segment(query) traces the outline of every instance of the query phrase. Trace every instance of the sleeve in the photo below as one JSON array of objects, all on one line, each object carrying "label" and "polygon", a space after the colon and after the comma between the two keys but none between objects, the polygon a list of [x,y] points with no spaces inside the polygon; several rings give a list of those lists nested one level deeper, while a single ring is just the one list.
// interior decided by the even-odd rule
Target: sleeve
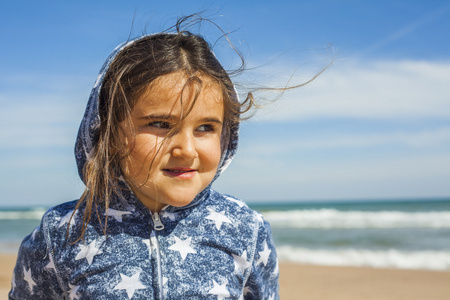
[{"label": "sleeve", "polygon": [[57,276],[52,254],[48,250],[45,233],[43,229],[44,221],[42,221],[40,226],[36,228],[33,232],[24,239],[20,247],[15,268],[13,272],[11,287],[9,294],[9,299],[64,299],[64,292],[60,287]]},{"label": "sleeve", "polygon": [[271,229],[269,223],[265,221],[262,221],[259,226],[254,257],[252,264],[252,268],[246,284],[244,288],[244,299],[258,299],[279,300],[279,274],[278,261],[276,252],[272,237]]}]

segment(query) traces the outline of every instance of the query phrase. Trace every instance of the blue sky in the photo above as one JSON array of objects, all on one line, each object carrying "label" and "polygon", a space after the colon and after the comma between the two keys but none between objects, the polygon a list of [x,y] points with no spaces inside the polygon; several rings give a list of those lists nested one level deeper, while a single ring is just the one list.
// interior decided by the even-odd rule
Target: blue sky
[{"label": "blue sky", "polygon": [[[353,200],[437,197],[450,197],[450,1],[258,1],[246,1],[61,1],[1,1],[0,6],[0,105],[0,205],[50,205],[78,198],[84,186],[78,178],[73,155],[73,144],[89,93],[104,59],[118,43],[144,32],[157,32],[173,24],[176,17],[204,10],[204,15],[210,17],[226,31],[233,31],[231,38],[244,55],[249,66],[258,68],[235,80],[245,88],[249,82],[270,86],[283,86],[289,79],[293,84],[306,81],[335,58],[333,64],[314,82],[302,88],[285,93],[281,99],[271,102],[277,94],[263,94],[264,108],[242,126],[240,149],[234,162],[214,185],[219,191],[235,195],[249,201],[314,200]],[[218,44],[217,54],[226,67],[232,67],[236,61],[229,48]],[[202,31],[212,43],[219,33],[205,25]]]}]

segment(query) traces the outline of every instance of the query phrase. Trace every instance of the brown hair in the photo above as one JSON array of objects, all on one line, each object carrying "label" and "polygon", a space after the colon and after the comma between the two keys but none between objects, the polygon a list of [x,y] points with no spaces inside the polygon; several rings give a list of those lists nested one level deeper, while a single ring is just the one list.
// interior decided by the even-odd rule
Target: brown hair
[{"label": "brown hair", "polygon": [[[224,70],[212,51],[210,46],[200,35],[196,35],[182,29],[186,23],[198,22],[203,20],[195,16],[180,18],[175,26],[176,33],[162,33],[144,36],[122,50],[114,59],[110,65],[103,81],[99,98],[100,129],[94,149],[94,154],[85,164],[83,172],[86,188],[77,205],[75,211],[83,205],[84,209],[81,233],[77,240],[82,238],[94,210],[102,225],[99,208],[109,209],[110,200],[113,196],[121,194],[119,161],[128,157],[133,141],[129,141],[128,145],[123,145],[123,130],[119,124],[124,122],[132,129],[130,122],[130,115],[137,100],[140,96],[157,77],[176,72],[184,72],[187,77],[185,86],[194,84],[196,93],[192,102],[182,118],[189,114],[201,90],[202,84],[201,77],[206,77],[217,83],[222,88],[224,108],[224,132],[230,132],[233,126],[237,126],[243,112],[247,112],[254,105],[251,93],[241,104],[237,101],[234,87],[228,72]],[[244,69],[244,62],[241,55],[237,52],[243,64],[234,72],[239,72]],[[106,233],[106,218],[103,228]]]},{"label": "brown hair", "polygon": [[[130,115],[137,100],[140,96],[157,77],[176,72],[184,72],[187,78],[185,86],[194,84],[196,93],[192,102],[182,118],[186,116],[192,108],[202,88],[201,76],[210,79],[221,87],[223,93],[224,117],[223,135],[231,132],[233,126],[237,126],[243,115],[251,109],[255,104],[252,92],[248,92],[244,101],[238,103],[234,86],[230,78],[231,74],[238,74],[246,68],[241,54],[230,44],[241,60],[241,64],[236,70],[227,72],[221,65],[213,53],[209,44],[201,36],[182,29],[206,20],[223,32],[217,25],[196,15],[180,18],[174,27],[175,33],[162,33],[144,36],[122,50],[111,63],[103,81],[99,98],[100,129],[94,149],[94,153],[84,166],[83,175],[86,184],[86,188],[79,201],[72,216],[80,207],[84,206],[83,218],[80,236],[75,241],[82,239],[94,210],[101,225],[101,212],[107,210],[113,196],[120,196],[124,187],[119,183],[120,173],[119,161],[127,158],[133,146],[133,141],[128,141],[129,145],[123,145],[122,130],[119,124],[125,122],[131,130]],[[306,83],[294,86],[281,88],[258,88],[257,90],[274,90],[283,91],[301,86],[315,79],[323,70]],[[102,230],[106,233],[107,217]],[[224,32],[223,37],[228,38]]]}]

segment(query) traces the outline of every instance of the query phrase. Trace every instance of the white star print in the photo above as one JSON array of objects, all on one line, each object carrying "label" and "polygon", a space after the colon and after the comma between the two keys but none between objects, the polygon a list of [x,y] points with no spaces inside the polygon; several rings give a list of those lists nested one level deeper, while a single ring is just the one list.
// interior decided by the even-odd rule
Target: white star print
[{"label": "white star print", "polygon": [[76,216],[78,212],[79,211],[76,211],[73,217],[74,218],[71,218],[74,211],[75,210],[72,210],[65,215],[65,216],[60,219],[60,223],[58,227],[60,227],[70,222],[69,226],[70,226],[74,225]]},{"label": "white star print", "polygon": [[163,278],[163,286],[166,285],[167,281],[168,283],[168,278],[164,277]]},{"label": "white star print", "polygon": [[213,282],[214,287],[209,291],[208,290],[208,294],[215,295],[216,295],[219,297],[216,299],[220,300],[224,299],[226,297],[230,297],[229,291],[226,289],[227,282],[223,283],[225,284],[219,285],[214,279]]},{"label": "white star print", "polygon": [[257,265],[262,262],[264,265],[265,266],[267,265],[270,253],[271,253],[271,250],[269,249],[268,248],[267,242],[265,242],[264,249],[263,251],[259,252],[260,257],[256,264]]},{"label": "white star print", "polygon": [[276,260],[276,264],[275,268],[273,272],[273,273],[276,277],[279,273],[279,266],[278,257]]},{"label": "white star print", "polygon": [[227,199],[237,204],[239,207],[243,207],[245,204],[243,201],[234,199],[235,198],[227,197]]},{"label": "white star print", "polygon": [[175,236],[175,244],[169,247],[168,249],[176,251],[180,251],[179,252],[183,260],[185,259],[188,253],[193,253],[193,254],[197,253],[190,245],[191,241],[191,237],[188,238],[184,240],[182,240]]},{"label": "white star print", "polygon": [[240,256],[233,254],[232,255],[234,259],[235,271],[236,273],[239,269],[242,274],[243,274],[247,268],[251,266],[251,263],[247,261],[247,251],[245,250],[242,254],[241,256]]},{"label": "white star print", "polygon": [[13,272],[12,277],[11,283],[12,287],[12,290],[14,290],[16,286],[15,273],[16,272]]},{"label": "white star print", "polygon": [[231,224],[232,222],[225,216],[224,211],[218,212],[210,208],[208,208],[208,209],[210,213],[206,218],[207,219],[215,221],[215,223],[216,227],[219,231],[221,227],[223,222],[229,223]]},{"label": "white star print", "polygon": [[34,242],[36,235],[37,231],[38,233],[39,226],[35,228],[32,233],[32,239]]},{"label": "white star print", "polygon": [[56,270],[53,259],[52,255],[49,255],[49,263],[43,268],[46,269],[52,269]]},{"label": "white star print", "polygon": [[263,223],[264,222],[262,214],[258,213],[256,213],[256,219],[261,223]]},{"label": "white star print", "polygon": [[105,214],[105,215],[109,217],[113,217],[117,220],[116,221],[120,222],[124,221],[122,219],[123,215],[127,215],[132,213],[128,211],[121,211],[109,208]]},{"label": "white star print", "polygon": [[32,292],[33,292],[33,288],[36,284],[32,278],[31,273],[31,269],[26,270],[24,266],[23,268],[24,274],[24,280],[27,281],[28,284],[31,291]]},{"label": "white star print", "polygon": [[171,212],[164,211],[163,213],[163,217],[168,218],[172,221],[175,221],[176,218],[176,214]]},{"label": "white star print", "polygon": [[71,300],[78,299],[77,292],[80,287],[81,286],[76,286],[69,284],[70,292],[69,297]]},{"label": "white star print", "polygon": [[84,258],[87,260],[89,265],[91,265],[94,257],[95,256],[102,253],[102,251],[94,245],[96,241],[94,239],[88,246],[81,244],[80,245],[80,251],[77,255],[75,259],[76,260],[78,260]]},{"label": "white star print", "polygon": [[142,242],[148,247],[149,253],[151,250],[150,239],[143,239]]},{"label": "white star print", "polygon": [[114,288],[114,290],[119,289],[125,289],[127,293],[129,299],[130,299],[134,296],[135,290],[143,289],[147,288],[139,281],[139,276],[141,272],[142,271],[140,271],[133,275],[133,276],[129,277],[121,273],[120,274],[121,278],[121,282],[117,284]]},{"label": "white star print", "polygon": [[273,294],[269,296],[268,300],[274,300],[275,299],[275,295]]}]

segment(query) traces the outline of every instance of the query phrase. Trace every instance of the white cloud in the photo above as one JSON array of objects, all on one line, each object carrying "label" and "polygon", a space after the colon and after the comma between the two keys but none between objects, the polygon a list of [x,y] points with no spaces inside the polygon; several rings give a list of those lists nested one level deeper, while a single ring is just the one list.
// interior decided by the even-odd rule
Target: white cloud
[{"label": "white cloud", "polygon": [[247,151],[252,153],[255,157],[259,157],[263,160],[269,155],[283,155],[304,150],[320,150],[345,148],[348,149],[355,149],[368,148],[382,146],[388,146],[392,148],[400,146],[405,146],[409,148],[438,148],[450,145],[450,127],[439,127],[434,129],[409,132],[405,132],[369,133],[339,134],[332,130],[324,135],[309,137],[297,137],[293,136],[289,137],[283,136],[280,141],[271,138],[247,144],[246,142],[240,147],[242,151]]},{"label": "white cloud", "polygon": [[450,170],[442,166],[450,165],[450,154],[422,155],[417,154],[400,157],[382,157],[369,159],[353,160],[336,158],[335,160],[327,158],[309,160],[301,160],[296,157],[290,157],[291,161],[289,167],[276,161],[267,160],[263,163],[255,163],[251,162],[252,155],[246,154],[238,158],[234,164],[224,173],[215,186],[219,191],[230,193],[248,200],[264,201],[265,200],[276,201],[294,199],[299,200],[328,199],[348,199],[387,198],[398,197],[402,198],[433,197],[449,196],[450,192],[448,184],[450,177]]},{"label": "white cloud", "polygon": [[[448,81],[450,77],[450,62],[412,61],[386,61],[370,63],[343,61],[338,61],[315,81],[309,85],[295,90],[286,92],[284,96],[274,104],[258,112],[256,119],[260,121],[290,121],[320,118],[408,119],[415,118],[450,118],[450,85]],[[294,78],[293,82],[297,82]]]}]

